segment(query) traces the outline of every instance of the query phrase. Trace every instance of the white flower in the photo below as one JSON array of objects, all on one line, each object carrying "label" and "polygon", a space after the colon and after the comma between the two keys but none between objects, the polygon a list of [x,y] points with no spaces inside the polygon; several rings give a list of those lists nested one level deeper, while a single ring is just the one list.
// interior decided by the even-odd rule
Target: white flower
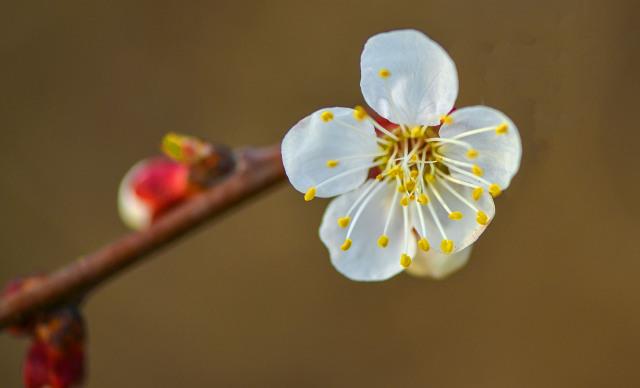
[{"label": "white flower", "polygon": [[[521,144],[516,126],[502,112],[483,106],[462,108],[451,113],[458,91],[457,73],[453,61],[439,45],[420,32],[413,30],[401,30],[378,34],[367,41],[361,59],[361,89],[367,104],[383,117],[396,124],[386,129],[369,117],[361,106],[354,109],[336,107],[321,109],[300,121],[287,133],[282,143],[282,153],[285,169],[291,183],[308,201],[316,197],[337,197],[328,205],[320,229],[320,237],[329,250],[332,262],[336,269],[353,280],[368,281],[384,280],[400,272],[417,260],[415,271],[440,279],[466,263],[471,246],[494,217],[494,198],[508,187],[520,164]],[[377,173],[376,179],[368,179],[372,170]]]}]

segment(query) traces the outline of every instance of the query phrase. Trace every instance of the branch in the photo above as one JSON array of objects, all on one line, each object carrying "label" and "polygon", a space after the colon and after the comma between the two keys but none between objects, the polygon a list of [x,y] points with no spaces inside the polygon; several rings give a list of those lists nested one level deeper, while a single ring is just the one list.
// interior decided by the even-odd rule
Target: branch
[{"label": "branch", "polygon": [[0,300],[0,330],[34,313],[60,305],[82,296],[107,279],[182,236],[207,220],[215,218],[250,197],[263,191],[284,178],[284,170],[282,165],[279,145],[265,148],[241,150],[237,152],[237,167],[229,176],[206,191],[191,198],[165,214],[148,229],[129,234],[85,257],[53,272],[42,281],[32,287],[26,288]]}]

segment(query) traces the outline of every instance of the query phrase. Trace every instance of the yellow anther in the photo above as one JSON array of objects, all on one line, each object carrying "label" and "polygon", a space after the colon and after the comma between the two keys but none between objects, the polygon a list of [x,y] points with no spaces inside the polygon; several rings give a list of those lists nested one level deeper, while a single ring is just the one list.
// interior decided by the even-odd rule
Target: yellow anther
[{"label": "yellow anther", "polygon": [[419,155],[415,154],[411,156],[410,161],[412,162],[416,162],[418,160],[418,156]]},{"label": "yellow anther", "polygon": [[415,179],[419,174],[420,173],[416,170],[411,170],[410,175],[411,177]]},{"label": "yellow anther", "polygon": [[341,246],[341,250],[346,251],[350,248],[352,244],[352,240],[348,238],[347,238]]},{"label": "yellow anther", "polygon": [[338,224],[341,228],[345,228],[349,225],[350,221],[350,217],[346,216],[344,217],[342,217],[338,218],[337,222]]},{"label": "yellow anther", "polygon": [[391,72],[387,69],[385,68],[383,68],[379,70],[378,75],[382,78],[387,78],[391,76]]},{"label": "yellow anther", "polygon": [[338,160],[329,160],[326,162],[326,166],[329,168],[333,168],[337,166],[338,166],[339,162]]},{"label": "yellow anther", "polygon": [[359,121],[360,121],[364,120],[367,116],[366,110],[361,106],[360,105],[356,105],[354,108],[354,110],[353,114],[355,119]]},{"label": "yellow anther", "polygon": [[405,207],[409,205],[409,201],[410,201],[408,196],[405,195],[401,198],[400,203],[401,205]]},{"label": "yellow anther", "polygon": [[398,185],[397,190],[398,192],[403,193],[407,190],[406,189],[404,185],[402,184],[400,185]]},{"label": "yellow anther", "polygon": [[478,224],[483,225],[487,225],[488,221],[488,216],[481,210],[477,212],[477,216],[476,221],[477,219]]},{"label": "yellow anther", "polygon": [[409,198],[410,198],[411,201],[415,200],[415,195],[416,194],[412,193]]},{"label": "yellow anther", "polygon": [[473,165],[471,169],[472,173],[477,176],[482,176],[483,174],[484,173],[482,168],[477,165]]},{"label": "yellow anther", "polygon": [[436,178],[435,177],[433,174],[426,174],[425,177],[427,181],[427,182],[431,183],[435,183]]},{"label": "yellow anther", "polygon": [[416,182],[413,180],[408,180],[404,183],[407,192],[413,192],[416,186]]},{"label": "yellow anther", "polygon": [[508,131],[508,126],[506,123],[502,123],[496,127],[496,134],[501,135],[506,134]]},{"label": "yellow anther", "polygon": [[452,117],[448,115],[442,115],[440,118],[441,122],[444,124],[451,124],[453,121]]},{"label": "yellow anther", "polygon": [[422,134],[422,127],[418,126],[414,126],[416,127],[412,127],[410,131],[410,136],[413,138],[417,138],[421,136]]},{"label": "yellow anther", "polygon": [[382,248],[386,248],[389,242],[389,239],[387,235],[381,235],[378,240],[377,242],[380,247]]},{"label": "yellow anther", "polygon": [[466,154],[467,158],[471,159],[475,159],[478,155],[479,154],[477,150],[473,149],[469,149]]},{"label": "yellow anther", "polygon": [[463,214],[459,211],[454,211],[450,213],[449,212],[448,218],[452,220],[459,220],[463,218]]},{"label": "yellow anther", "polygon": [[473,189],[472,194],[472,198],[476,201],[478,201],[483,193],[483,191],[484,191],[482,187],[477,187]]},{"label": "yellow anther", "polygon": [[384,178],[383,174],[378,174],[375,179],[379,181],[383,180]]},{"label": "yellow anther", "polygon": [[425,252],[429,251],[430,247],[430,245],[426,239],[427,238],[421,238],[418,242],[418,246],[421,250]]},{"label": "yellow anther", "polygon": [[452,252],[454,248],[454,244],[452,240],[442,240],[441,245],[441,249],[444,253],[448,254]]},{"label": "yellow anther", "polygon": [[496,184],[491,184],[490,186],[489,184],[488,190],[492,197],[495,198],[499,196],[502,192],[502,189]]},{"label": "yellow anther", "polygon": [[429,203],[429,197],[425,194],[423,193],[419,195],[417,200],[421,205],[425,205]]},{"label": "yellow anther", "polygon": [[304,196],[304,200],[306,201],[310,201],[314,199],[316,194],[316,188],[314,187],[310,187],[306,192]]},{"label": "yellow anther", "polygon": [[328,122],[332,120],[333,120],[334,116],[332,112],[330,111],[325,111],[321,113],[320,117],[324,122]]},{"label": "yellow anther", "polygon": [[400,258],[400,263],[402,267],[407,268],[411,265],[412,261],[411,257],[408,255],[404,253],[403,253]]}]

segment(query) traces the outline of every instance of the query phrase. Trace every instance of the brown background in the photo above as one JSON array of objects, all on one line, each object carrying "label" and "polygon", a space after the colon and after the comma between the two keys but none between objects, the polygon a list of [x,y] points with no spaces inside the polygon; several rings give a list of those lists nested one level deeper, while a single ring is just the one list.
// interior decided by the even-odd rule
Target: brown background
[{"label": "brown background", "polygon": [[[483,103],[505,111],[518,124],[524,143],[523,167],[506,194],[497,201],[497,219],[478,242],[469,266],[444,283],[402,276],[380,284],[350,282],[334,270],[316,233],[326,201],[303,202],[300,194],[285,184],[185,239],[98,290],[86,307],[91,336],[90,387],[260,387],[569,387],[640,386],[640,301],[638,231],[638,141],[638,24],[632,2],[606,2],[386,1],[172,2],[167,1],[5,2],[0,13],[0,215],[0,283],[17,275],[55,268],[124,233],[115,210],[116,185],[127,168],[141,157],[155,153],[162,133],[179,130],[235,146],[278,142],[292,124],[318,107],[360,103],[359,58],[363,44],[371,34],[401,27],[419,28],[446,47],[458,65],[461,87],[458,106]],[[0,339],[0,387],[17,387],[26,342],[2,335]]]}]

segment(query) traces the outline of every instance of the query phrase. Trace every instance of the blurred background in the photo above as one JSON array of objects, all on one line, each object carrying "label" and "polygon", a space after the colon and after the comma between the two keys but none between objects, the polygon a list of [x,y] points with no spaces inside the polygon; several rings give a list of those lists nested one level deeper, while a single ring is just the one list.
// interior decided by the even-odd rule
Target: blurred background
[{"label": "blurred background", "polygon": [[[498,1],[332,1],[175,2],[157,1],[6,2],[0,6],[0,130],[2,134],[0,189],[0,284],[18,275],[54,269],[125,233],[116,213],[116,188],[125,171],[140,158],[157,153],[161,136],[168,131],[184,132],[234,146],[275,144],[302,117],[323,106],[351,106],[362,102],[359,86],[359,57],[366,38],[381,31],[410,27],[422,30],[446,48],[458,66],[461,87],[457,106],[485,104],[506,112],[519,127],[524,144],[523,166],[509,189],[497,202],[497,219],[477,243],[469,265],[444,282],[401,275],[382,283],[366,284],[349,281],[334,270],[316,232],[327,201],[306,202],[286,183],[201,229],[97,290],[86,306],[90,336],[89,387],[501,387],[640,387],[640,281],[638,180],[637,145],[640,139],[636,121],[640,31],[635,2],[558,1],[553,3]],[[0,386],[20,387],[21,363],[28,341],[0,335]]]}]

